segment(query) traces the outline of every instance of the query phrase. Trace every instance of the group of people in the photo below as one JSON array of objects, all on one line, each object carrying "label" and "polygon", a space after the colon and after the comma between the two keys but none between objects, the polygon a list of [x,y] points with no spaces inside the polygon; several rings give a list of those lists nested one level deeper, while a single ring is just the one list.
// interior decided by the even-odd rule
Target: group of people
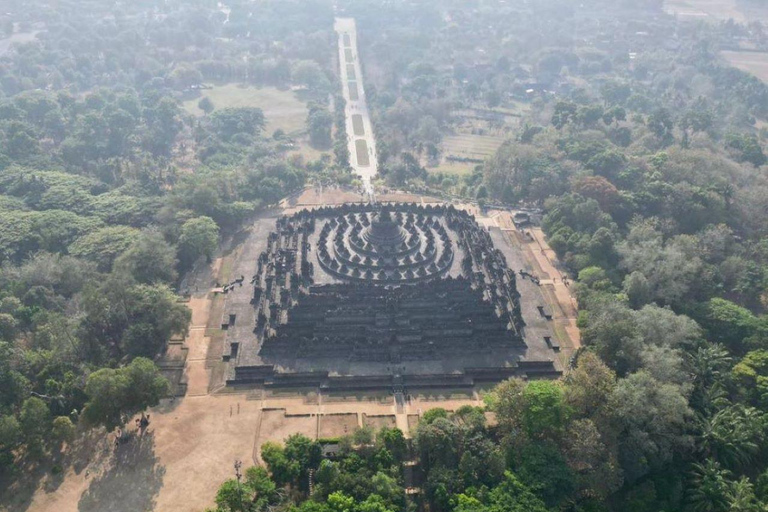
[{"label": "group of people", "polygon": [[[142,412],[141,417],[135,419],[136,428],[141,432],[142,436],[150,424],[150,415]],[[130,432],[124,432],[119,426],[115,432],[115,439],[114,444],[116,448],[123,442],[130,438]]]}]

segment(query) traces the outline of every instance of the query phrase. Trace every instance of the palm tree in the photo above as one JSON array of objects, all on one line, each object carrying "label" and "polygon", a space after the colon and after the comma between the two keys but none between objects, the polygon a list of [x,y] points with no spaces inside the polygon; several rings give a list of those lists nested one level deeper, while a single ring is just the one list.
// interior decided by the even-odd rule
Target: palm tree
[{"label": "palm tree", "polygon": [[729,471],[721,468],[719,463],[712,459],[708,459],[702,464],[694,463],[691,475],[692,485],[688,499],[692,512],[727,512],[730,506],[732,485],[729,479],[730,475]]},{"label": "palm tree", "polygon": [[705,414],[720,408],[721,399],[724,395],[721,384],[724,375],[731,367],[732,359],[726,349],[721,344],[706,344],[699,347],[687,357],[686,365],[691,376],[694,389],[691,399],[691,405],[697,410]]},{"label": "palm tree", "polygon": [[708,456],[730,468],[742,467],[750,463],[757,452],[764,436],[762,430],[763,421],[761,413],[753,408],[738,404],[726,406],[710,417],[700,418],[699,422],[701,431],[698,437],[700,449]]},{"label": "palm tree", "polygon": [[729,494],[730,504],[729,512],[761,512],[761,506],[756,498],[753,486],[748,477],[744,477],[732,483],[731,490]]}]

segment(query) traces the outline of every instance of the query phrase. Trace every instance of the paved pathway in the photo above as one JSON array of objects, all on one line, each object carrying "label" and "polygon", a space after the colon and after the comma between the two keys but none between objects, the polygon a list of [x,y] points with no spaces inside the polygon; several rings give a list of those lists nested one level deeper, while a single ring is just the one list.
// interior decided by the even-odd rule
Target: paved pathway
[{"label": "paved pathway", "polygon": [[377,175],[377,151],[368,109],[366,99],[357,45],[355,20],[351,18],[335,18],[335,29],[338,34],[338,44],[340,68],[340,78],[343,96],[346,101],[346,127],[350,157],[350,163],[355,173],[361,178],[366,194],[373,200],[373,194],[372,179]]}]

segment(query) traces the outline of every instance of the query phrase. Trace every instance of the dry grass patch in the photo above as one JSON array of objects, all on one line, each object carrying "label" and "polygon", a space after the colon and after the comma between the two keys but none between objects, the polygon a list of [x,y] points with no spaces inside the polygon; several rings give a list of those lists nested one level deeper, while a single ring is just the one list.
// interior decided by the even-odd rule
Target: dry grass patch
[{"label": "dry grass patch", "polygon": [[35,40],[37,35],[40,32],[36,30],[29,32],[17,32],[10,36],[5,38],[0,39],[0,55],[2,55],[8,51],[15,44],[21,44],[30,42]]},{"label": "dry grass patch", "polygon": [[341,413],[337,414],[325,414],[319,417],[319,438],[334,438],[352,434],[358,427],[358,415],[355,413]]},{"label": "dry grass patch", "polygon": [[363,425],[372,427],[376,431],[377,431],[384,427],[391,428],[396,427],[396,419],[395,415],[371,415],[363,414]]},{"label": "dry grass patch", "polygon": [[682,19],[716,21],[732,19],[737,22],[743,22],[747,21],[744,14],[737,5],[737,0],[666,0],[664,3],[664,9],[667,13],[678,16]]},{"label": "dry grass patch", "polygon": [[722,51],[721,56],[731,65],[741,70],[752,74],[764,82],[768,83],[768,52],[732,51]]},{"label": "dry grass patch", "polygon": [[282,90],[272,87],[259,88],[231,83],[228,84],[217,85],[210,89],[202,90],[200,97],[184,102],[184,109],[191,114],[198,116],[204,115],[203,111],[198,108],[198,102],[204,97],[208,97],[213,103],[216,110],[229,107],[253,107],[260,108],[264,113],[267,122],[266,133],[270,134],[277,129],[281,129],[289,134],[296,134],[304,131],[308,110],[305,103],[298,98],[292,90]]},{"label": "dry grass patch", "polygon": [[471,162],[453,161],[448,157],[477,160],[484,160],[494,155],[506,138],[497,135],[458,134],[444,137],[443,142],[443,156],[439,164],[434,167],[428,167],[429,172],[439,172],[462,175],[471,173],[479,162]]}]

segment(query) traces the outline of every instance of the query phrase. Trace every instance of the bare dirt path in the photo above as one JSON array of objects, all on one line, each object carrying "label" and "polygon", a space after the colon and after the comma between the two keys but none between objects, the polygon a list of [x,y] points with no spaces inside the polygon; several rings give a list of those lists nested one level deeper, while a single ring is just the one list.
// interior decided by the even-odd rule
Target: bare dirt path
[{"label": "bare dirt path", "polygon": [[529,248],[540,266],[550,277],[551,282],[542,282],[542,284],[551,284],[554,290],[556,298],[561,310],[567,315],[568,323],[566,329],[575,349],[581,348],[580,332],[576,324],[578,312],[577,300],[571,295],[570,280],[556,267],[557,257],[554,251],[549,246],[540,227],[529,229],[533,237],[529,244]]},{"label": "bare dirt path", "polygon": [[208,347],[210,342],[210,337],[206,336],[212,302],[211,298],[207,294],[202,297],[192,297],[187,305],[193,313],[189,329],[189,334],[185,340],[185,344],[188,349],[185,372],[187,387],[187,396],[199,396],[208,394],[211,372],[207,364]]},{"label": "bare dirt path", "polygon": [[580,331],[577,326],[578,310],[578,305],[574,296],[572,296],[569,277],[560,270],[560,264],[554,251],[549,246],[540,227],[519,229],[514,225],[511,212],[503,211],[491,217],[501,230],[514,237],[515,243],[520,249],[536,275],[540,278],[541,290],[553,312],[555,323],[555,333],[561,341],[561,362],[565,369],[572,354],[581,347]]}]

